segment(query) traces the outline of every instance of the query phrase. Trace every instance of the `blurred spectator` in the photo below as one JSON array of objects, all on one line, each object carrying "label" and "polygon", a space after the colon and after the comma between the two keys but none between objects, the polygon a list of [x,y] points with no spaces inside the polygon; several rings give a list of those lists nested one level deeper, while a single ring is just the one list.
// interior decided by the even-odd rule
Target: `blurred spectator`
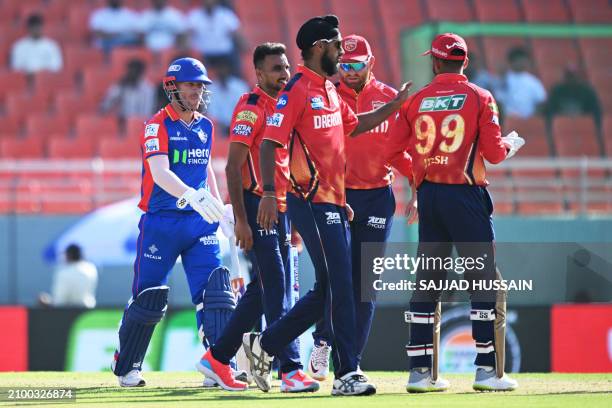
[{"label": "blurred spectator", "polygon": [[231,61],[224,57],[209,59],[209,66],[216,75],[213,79],[213,83],[207,87],[212,92],[210,105],[208,109],[208,113],[215,122],[218,127],[215,133],[224,137],[228,137],[229,128],[234,108],[241,95],[249,91],[248,84],[242,79],[232,75]]},{"label": "blurred spectator", "polygon": [[180,10],[167,5],[167,0],[151,0],[152,8],[146,10],[142,13],[140,28],[144,36],[144,42],[147,47],[153,51],[157,52],[174,46],[178,42],[180,42],[188,27],[186,19]]},{"label": "blurred spectator", "polygon": [[90,308],[94,308],[96,304],[95,292],[97,287],[98,279],[98,273],[95,265],[83,259],[81,248],[75,244],[70,244],[65,251],[65,262],[56,269],[53,279],[51,294],[41,293],[39,299],[41,304],[49,306],[72,306]]},{"label": "blurred spectator", "polygon": [[45,70],[56,72],[61,70],[63,64],[61,50],[57,43],[53,40],[42,35],[42,31],[44,20],[42,16],[38,14],[32,14],[27,19],[26,24],[28,35],[16,41],[12,48],[11,55],[11,68],[14,70],[29,73],[33,73]]},{"label": "blurred spectator", "polygon": [[138,44],[139,19],[137,13],[132,10],[122,6],[122,0],[107,0],[107,7],[98,9],[91,14],[89,24],[90,28],[93,32],[95,45],[101,48],[106,52],[117,46],[134,45]]},{"label": "blurred spectator", "polygon": [[192,32],[192,47],[202,54],[206,64],[210,64],[209,59],[223,57],[230,59],[233,67],[232,72],[237,75],[240,75],[240,67],[241,63],[239,54],[245,49],[245,41],[240,32],[240,21],[234,12],[229,8],[225,6],[218,0],[202,0],[202,7],[190,11],[188,15],[189,26]]},{"label": "blurred spectator", "polygon": [[127,63],[125,75],[115,84],[110,87],[102,103],[101,110],[105,113],[114,113],[118,115],[120,119],[124,119],[135,116],[140,117],[149,117],[153,112],[155,101],[155,89],[145,76],[146,65],[141,59],[132,59]]},{"label": "blurred spectator", "polygon": [[502,77],[501,86],[497,93],[497,99],[503,107],[506,116],[510,116],[524,118],[528,118],[540,111],[546,99],[546,91],[541,81],[527,70],[531,67],[531,60],[528,52],[522,47],[514,47],[508,53],[509,70]]},{"label": "blurred spectator", "polygon": [[597,127],[601,128],[601,108],[597,94],[594,88],[579,75],[578,68],[574,65],[569,65],[565,68],[563,80],[552,87],[546,107],[546,114],[548,119],[552,120],[555,115],[567,115],[571,116],[588,114],[592,115]]},{"label": "blurred spectator", "polygon": [[468,65],[464,72],[470,81],[478,86],[488,90],[494,94],[495,97],[496,92],[500,87],[501,82],[499,77],[483,67],[479,57],[475,52],[470,52]]}]

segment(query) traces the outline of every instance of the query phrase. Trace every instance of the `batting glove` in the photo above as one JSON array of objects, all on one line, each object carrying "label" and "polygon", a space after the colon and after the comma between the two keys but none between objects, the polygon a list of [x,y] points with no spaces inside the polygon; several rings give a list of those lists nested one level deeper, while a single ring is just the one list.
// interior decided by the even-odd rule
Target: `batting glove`
[{"label": "batting glove", "polygon": [[223,216],[223,210],[224,212],[223,204],[207,190],[203,188],[196,190],[190,187],[178,200],[176,204],[179,209],[182,209],[189,205],[197,212],[201,215],[204,220],[209,223],[219,222]]},{"label": "batting glove", "polygon": [[233,238],[235,235],[234,226],[235,228],[235,221],[234,217],[233,208],[231,204],[225,204],[223,216],[220,222],[220,226],[224,235],[229,239]]},{"label": "batting glove", "polygon": [[518,135],[516,131],[512,131],[506,136],[502,138],[503,143],[509,150],[507,154],[506,159],[510,158],[525,144],[525,140]]}]

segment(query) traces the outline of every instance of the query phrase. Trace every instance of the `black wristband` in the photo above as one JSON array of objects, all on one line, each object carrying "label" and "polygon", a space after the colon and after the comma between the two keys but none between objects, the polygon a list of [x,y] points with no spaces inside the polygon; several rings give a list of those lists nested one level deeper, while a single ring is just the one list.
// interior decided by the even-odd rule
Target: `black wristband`
[{"label": "black wristband", "polygon": [[266,192],[275,192],[275,186],[272,184],[264,184],[263,187],[263,191]]}]

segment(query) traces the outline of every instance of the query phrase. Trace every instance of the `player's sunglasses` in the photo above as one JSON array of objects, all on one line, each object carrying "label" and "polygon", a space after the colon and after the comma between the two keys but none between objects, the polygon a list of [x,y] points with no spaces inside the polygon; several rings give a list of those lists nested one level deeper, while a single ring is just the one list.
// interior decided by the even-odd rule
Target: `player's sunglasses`
[{"label": "player's sunglasses", "polygon": [[359,72],[367,67],[367,62],[356,62],[352,63],[340,63],[339,66],[341,70],[345,72],[349,72],[350,70],[354,70],[355,72]]},{"label": "player's sunglasses", "polygon": [[336,38],[334,39],[321,39],[316,41],[312,43],[313,47],[318,42],[323,42],[327,44],[334,44],[334,45],[337,49],[341,49],[341,39]]}]

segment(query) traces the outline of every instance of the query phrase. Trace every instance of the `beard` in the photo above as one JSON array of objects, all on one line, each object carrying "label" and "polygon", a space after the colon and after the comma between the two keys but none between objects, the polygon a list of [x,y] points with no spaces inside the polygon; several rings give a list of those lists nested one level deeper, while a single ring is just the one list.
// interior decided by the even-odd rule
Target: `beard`
[{"label": "beard", "polygon": [[338,71],[337,61],[335,61],[331,58],[329,57],[328,53],[326,53],[321,56],[321,67],[324,72],[329,76],[331,76],[335,75]]}]

